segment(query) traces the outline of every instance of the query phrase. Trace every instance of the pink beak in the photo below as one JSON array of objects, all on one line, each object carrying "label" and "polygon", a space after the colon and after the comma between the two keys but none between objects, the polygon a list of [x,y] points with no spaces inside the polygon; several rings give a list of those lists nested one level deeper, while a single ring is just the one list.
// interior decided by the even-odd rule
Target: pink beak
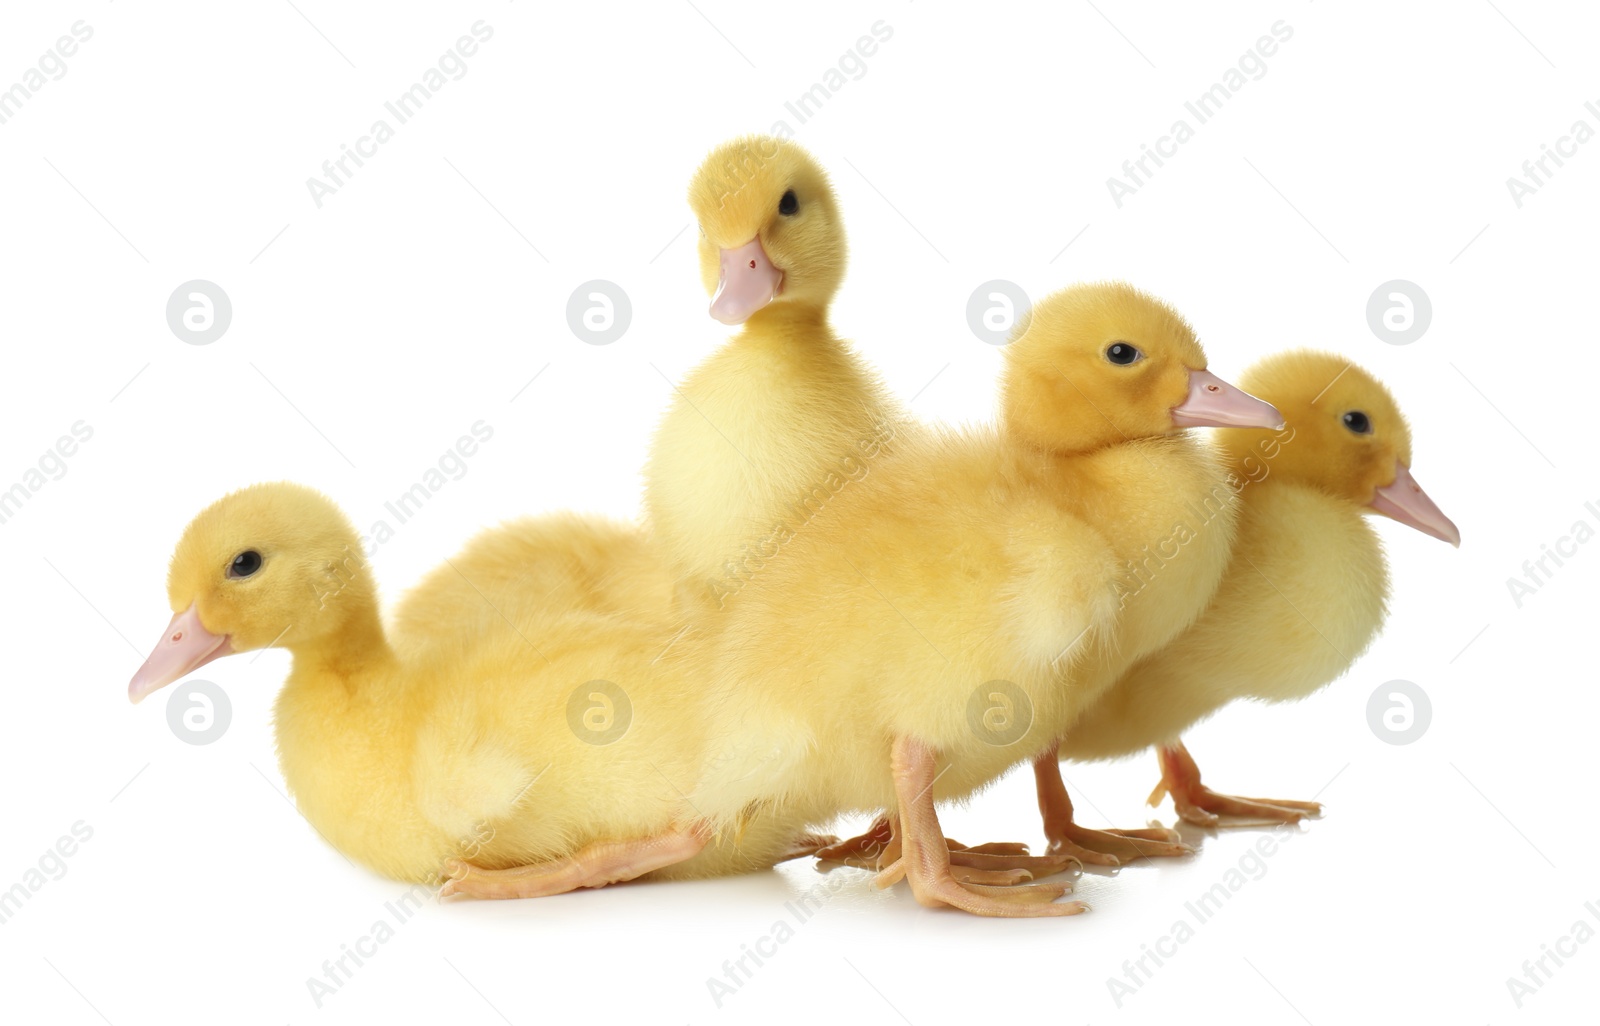
[{"label": "pink beak", "polygon": [[765,253],[758,236],[736,249],[720,249],[720,281],[710,305],[710,316],[728,326],[741,324],[779,295],[783,282],[783,272],[773,266]]},{"label": "pink beak", "polygon": [[1461,539],[1459,530],[1417,483],[1404,463],[1396,460],[1396,476],[1391,484],[1377,489],[1370,507],[1381,514],[1459,548]]},{"label": "pink beak", "polygon": [[174,615],[164,636],[130,681],[128,692],[130,701],[137,703],[153,692],[179,679],[213,660],[233,653],[228,637],[211,634],[201,624],[195,606],[191,605],[187,610]]},{"label": "pink beak", "polygon": [[1190,391],[1185,401],[1172,410],[1173,423],[1180,427],[1251,427],[1277,429],[1284,427],[1283,417],[1276,408],[1228,383],[1208,371],[1190,370]]}]

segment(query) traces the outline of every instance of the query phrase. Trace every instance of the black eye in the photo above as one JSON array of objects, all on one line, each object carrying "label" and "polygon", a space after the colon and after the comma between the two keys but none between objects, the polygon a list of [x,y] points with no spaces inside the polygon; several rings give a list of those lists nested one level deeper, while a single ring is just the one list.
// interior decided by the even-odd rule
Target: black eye
[{"label": "black eye", "polygon": [[1105,354],[1108,361],[1114,364],[1124,366],[1133,364],[1142,358],[1143,354],[1134,346],[1125,342],[1115,342],[1108,347]]},{"label": "black eye", "polygon": [[1345,426],[1351,431],[1358,434],[1369,434],[1373,431],[1370,420],[1366,414],[1360,411],[1345,412],[1342,419]]},{"label": "black eye", "polygon": [[784,216],[794,216],[798,211],[798,201],[793,190],[791,189],[784,193],[780,201],[779,208],[779,213]]},{"label": "black eye", "polygon": [[228,576],[232,578],[246,578],[257,572],[262,564],[262,558],[259,553],[253,550],[246,550],[235,557],[228,571]]}]

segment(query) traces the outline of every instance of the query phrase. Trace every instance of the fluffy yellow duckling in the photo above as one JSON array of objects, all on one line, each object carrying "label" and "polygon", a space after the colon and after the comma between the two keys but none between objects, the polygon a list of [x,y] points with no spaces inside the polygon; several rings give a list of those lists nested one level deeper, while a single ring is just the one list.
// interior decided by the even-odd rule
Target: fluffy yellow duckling
[{"label": "fluffy yellow duckling", "polygon": [[880,383],[829,326],[827,309],[844,276],[847,241],[828,177],[808,153],[792,142],[751,135],[715,149],[690,182],[689,199],[702,232],[698,255],[715,319],[745,327],[684,379],[654,438],[646,471],[646,517],[668,561],[685,580],[684,595],[691,611],[723,606],[772,557],[788,535],[800,529],[844,482],[857,477],[890,438],[900,417]]},{"label": "fluffy yellow duckling", "polygon": [[[1340,356],[1301,350],[1276,355],[1258,363],[1241,378],[1244,385],[1282,410],[1288,426],[1275,434],[1242,428],[1218,432],[1216,438],[1241,490],[1240,524],[1232,561],[1213,601],[1196,623],[1170,645],[1137,663],[1073,728],[1061,746],[1061,757],[1081,760],[1113,758],[1158,745],[1164,777],[1152,800],[1169,791],[1181,818],[1200,825],[1215,825],[1221,814],[1271,822],[1292,822],[1321,810],[1316,802],[1236,798],[1203,787],[1196,764],[1178,739],[1183,731],[1236,698],[1278,702],[1304,698],[1342,675],[1373,640],[1384,621],[1389,584],[1382,546],[1365,515],[1376,512],[1459,547],[1460,532],[1411,477],[1411,431],[1389,391],[1373,376]],[[1049,754],[1036,764],[1045,819],[1062,816],[1062,807],[1046,798],[1060,789],[1059,765]]]},{"label": "fluffy yellow duckling", "polygon": [[[993,916],[1068,915],[1083,906],[1053,901],[1067,885],[996,888],[957,880],[933,802],[966,796],[1054,742],[1126,665],[1169,641],[1203,610],[1225,568],[1232,537],[1232,505],[1222,461],[1177,427],[1204,424],[1279,425],[1278,412],[1210,375],[1191,329],[1170,307],[1125,285],[1067,288],[1036,305],[1028,331],[1007,346],[1001,430],[909,434],[862,479],[841,492],[755,576],[728,610],[712,692],[717,713],[706,773],[692,803],[714,821],[763,815],[812,824],[843,812],[898,807],[902,864],[918,901]],[[1128,594],[1129,569],[1181,529],[1186,540],[1148,587]]]},{"label": "fluffy yellow duckling", "polygon": [[351,524],[333,503],[313,490],[290,484],[266,484],[232,493],[201,512],[184,532],[171,563],[167,593],[175,614],[165,634],[128,686],[134,701],[224,655],[277,645],[293,653],[293,668],[275,706],[281,769],[306,819],[337,849],[385,875],[411,881],[437,881],[448,871],[447,893],[539,895],[603,885],[674,865],[675,876],[733,871],[754,865],[734,846],[722,845],[696,861],[713,833],[683,798],[699,776],[704,728],[703,687],[689,679],[658,633],[603,614],[528,615],[513,629],[481,630],[467,644],[402,658],[384,636],[372,580]]}]

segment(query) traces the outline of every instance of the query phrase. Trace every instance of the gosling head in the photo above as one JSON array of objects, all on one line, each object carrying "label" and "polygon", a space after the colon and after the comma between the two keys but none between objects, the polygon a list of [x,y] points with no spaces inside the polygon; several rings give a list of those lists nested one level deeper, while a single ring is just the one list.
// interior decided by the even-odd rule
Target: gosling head
[{"label": "gosling head", "polygon": [[[1346,499],[1459,548],[1460,530],[1421,488],[1410,472],[1412,456],[1410,428],[1389,390],[1372,375],[1341,356],[1307,350],[1296,350],[1273,355],[1250,367],[1240,380],[1282,410],[1293,435],[1273,448],[1271,458],[1262,461],[1268,476],[1280,475]],[[1234,454],[1245,453],[1262,442],[1259,432],[1227,432],[1222,441]]]},{"label": "gosling head", "polygon": [[1205,354],[1189,325],[1171,306],[1125,283],[1098,283],[1072,286],[1049,295],[1034,306],[1004,350],[1006,363],[1002,378],[1002,417],[1010,434],[1040,448],[1060,452],[1086,451],[1128,440],[1167,434],[1184,427],[1217,426],[1279,427],[1283,419],[1275,408],[1208,372]]},{"label": "gosling head", "polygon": [[312,489],[287,483],[253,485],[224,497],[202,511],[186,528],[171,559],[167,589],[173,616],[167,630],[129,684],[129,698],[135,702],[222,656],[277,645],[293,649],[327,640],[344,630],[360,609],[375,610],[375,596],[356,531],[332,501]]},{"label": "gosling head", "polygon": [[833,190],[824,171],[807,152],[793,142],[757,135],[738,138],[715,149],[695,174],[689,186],[689,201],[700,227],[699,253],[702,277],[711,296],[711,317],[730,325],[741,324],[768,306],[825,310],[844,277],[846,242]]}]

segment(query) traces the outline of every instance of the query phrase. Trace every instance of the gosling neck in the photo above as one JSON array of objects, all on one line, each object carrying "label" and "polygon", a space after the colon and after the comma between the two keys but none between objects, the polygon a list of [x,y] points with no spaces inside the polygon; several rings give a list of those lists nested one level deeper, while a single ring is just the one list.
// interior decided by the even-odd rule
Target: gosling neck
[{"label": "gosling neck", "polygon": [[808,302],[779,301],[770,304],[755,313],[745,323],[742,336],[758,335],[764,333],[787,333],[799,331],[831,334],[827,306]]},{"label": "gosling neck", "polygon": [[351,697],[383,687],[395,676],[390,672],[398,665],[398,658],[386,638],[375,605],[361,603],[346,613],[343,622],[333,629],[301,641],[292,641],[292,628],[285,645],[291,652],[294,662],[289,687],[341,690]]},{"label": "gosling neck", "polygon": [[1213,431],[1213,441],[1226,467],[1243,480],[1260,480],[1266,473],[1278,473],[1279,469],[1273,466],[1273,461],[1282,447],[1294,437],[1292,429],[1276,431],[1256,428],[1220,428]]}]

